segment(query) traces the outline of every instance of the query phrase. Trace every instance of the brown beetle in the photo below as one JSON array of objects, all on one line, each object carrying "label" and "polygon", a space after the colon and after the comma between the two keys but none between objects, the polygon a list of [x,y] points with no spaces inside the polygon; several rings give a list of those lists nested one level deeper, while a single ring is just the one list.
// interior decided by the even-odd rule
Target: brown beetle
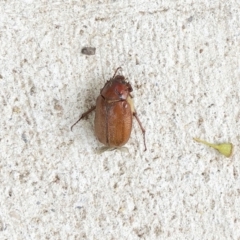
[{"label": "brown beetle", "polygon": [[133,116],[135,117],[142,131],[143,135],[145,151],[146,151],[145,134],[145,130],[142,125],[137,115],[133,105],[132,97],[130,93],[133,89],[129,83],[125,81],[125,77],[121,75],[116,75],[118,71],[122,67],[118,67],[113,76],[105,85],[101,90],[96,102],[96,106],[93,107],[86,112],[82,114],[78,121],[72,125],[71,129],[83,118],[96,109],[95,114],[95,119],[94,124],[95,130],[95,134],[99,141],[109,148],[117,148],[122,146],[128,142],[131,133]]}]

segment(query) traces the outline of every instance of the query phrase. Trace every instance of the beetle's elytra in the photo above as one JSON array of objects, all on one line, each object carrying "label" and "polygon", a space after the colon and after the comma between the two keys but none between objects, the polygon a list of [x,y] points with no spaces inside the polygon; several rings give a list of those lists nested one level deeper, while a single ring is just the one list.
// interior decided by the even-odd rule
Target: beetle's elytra
[{"label": "beetle's elytra", "polygon": [[121,147],[128,142],[131,133],[132,127],[132,120],[134,115],[141,129],[143,134],[144,146],[146,152],[145,133],[145,129],[143,128],[134,108],[131,94],[132,90],[130,83],[126,82],[125,77],[121,75],[117,75],[117,73],[121,67],[116,69],[116,70],[112,78],[106,82],[105,86],[101,90],[96,102],[96,106],[93,107],[86,112],[82,114],[78,121],[72,125],[71,129],[83,118],[93,111],[95,110],[95,118],[94,122],[95,134],[99,141],[109,148]]}]

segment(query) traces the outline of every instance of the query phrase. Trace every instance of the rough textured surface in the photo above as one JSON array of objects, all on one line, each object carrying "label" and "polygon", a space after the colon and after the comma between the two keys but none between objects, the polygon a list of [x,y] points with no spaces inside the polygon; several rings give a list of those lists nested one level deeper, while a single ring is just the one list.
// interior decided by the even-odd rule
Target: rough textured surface
[{"label": "rough textured surface", "polygon": [[[0,205],[0,239],[192,239],[240,239],[240,173],[239,148],[240,112],[239,108],[240,70],[240,1],[143,1],[112,1],[108,0],[94,1],[34,1],[30,0],[18,1],[0,1],[0,102],[1,110],[0,133],[0,180],[1,184]],[[93,114],[86,120],[81,121],[71,133],[70,127],[84,111],[93,106],[100,89],[118,66],[122,66],[134,89],[133,95],[138,114],[147,131],[146,137],[148,150],[143,152],[142,136],[136,121],[128,145],[129,153],[114,151],[98,155],[94,152],[101,146],[93,135]],[[235,146],[234,155],[228,159],[221,156],[215,151],[192,141],[193,136],[213,142],[231,141]],[[96,47],[95,55],[86,56],[81,53],[82,47]]]}]

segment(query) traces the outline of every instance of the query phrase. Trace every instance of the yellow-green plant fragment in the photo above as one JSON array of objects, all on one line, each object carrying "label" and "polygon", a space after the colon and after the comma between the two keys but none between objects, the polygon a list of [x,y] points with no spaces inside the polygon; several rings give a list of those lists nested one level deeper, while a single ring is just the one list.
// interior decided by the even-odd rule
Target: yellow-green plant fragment
[{"label": "yellow-green plant fragment", "polygon": [[223,155],[227,157],[230,157],[232,155],[233,149],[233,144],[231,143],[227,143],[215,144],[209,143],[203,140],[197,138],[193,138],[194,140],[198,142],[206,145],[215,149]]}]

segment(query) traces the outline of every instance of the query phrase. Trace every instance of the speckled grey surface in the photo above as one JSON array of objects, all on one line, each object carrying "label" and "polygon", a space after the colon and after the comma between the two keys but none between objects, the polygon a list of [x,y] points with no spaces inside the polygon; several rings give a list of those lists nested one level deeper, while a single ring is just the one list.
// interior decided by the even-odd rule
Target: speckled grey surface
[{"label": "speckled grey surface", "polygon": [[[240,8],[239,1],[142,1],[30,1],[12,1],[0,2],[0,104],[1,108],[0,133],[0,180],[1,184],[0,205],[0,239],[231,239],[240,239],[240,188],[239,133],[240,121],[239,100]],[[93,131],[93,114],[78,124],[71,133],[70,127],[84,111],[93,106],[101,88],[119,65],[132,85],[135,105],[146,132],[148,150],[144,152],[142,134],[135,120],[131,137],[127,145],[129,153],[118,151],[106,152],[100,155],[95,153],[102,145],[95,139]],[[192,141],[193,136],[213,142],[230,141],[236,146],[232,158],[224,158],[215,151]],[[82,47],[96,47],[95,55],[86,56],[81,53]]]}]

